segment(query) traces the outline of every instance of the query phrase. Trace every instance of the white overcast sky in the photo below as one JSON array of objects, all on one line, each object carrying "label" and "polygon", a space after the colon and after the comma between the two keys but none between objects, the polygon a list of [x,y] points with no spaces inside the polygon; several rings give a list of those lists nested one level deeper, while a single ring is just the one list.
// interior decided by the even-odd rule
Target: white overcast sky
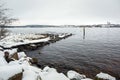
[{"label": "white overcast sky", "polygon": [[107,23],[105,22],[109,21],[113,23],[120,23],[120,0],[1,0],[6,3],[5,6],[6,7],[12,9],[11,14],[15,17],[19,19],[19,22],[15,24],[17,25],[21,25],[38,24],[55,24],[59,25],[70,24],[77,24],[75,25],[84,24],[92,24]]}]

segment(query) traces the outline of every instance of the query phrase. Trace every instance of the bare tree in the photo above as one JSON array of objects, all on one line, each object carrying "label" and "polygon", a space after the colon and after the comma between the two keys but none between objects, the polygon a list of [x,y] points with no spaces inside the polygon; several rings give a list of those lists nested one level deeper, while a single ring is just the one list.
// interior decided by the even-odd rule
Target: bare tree
[{"label": "bare tree", "polygon": [[0,40],[6,36],[6,34],[8,31],[9,30],[5,29],[5,26],[9,25],[13,22],[17,20],[18,19],[12,18],[11,18],[9,14],[6,13],[10,10],[8,8],[4,8],[4,5],[2,4],[0,4]]}]

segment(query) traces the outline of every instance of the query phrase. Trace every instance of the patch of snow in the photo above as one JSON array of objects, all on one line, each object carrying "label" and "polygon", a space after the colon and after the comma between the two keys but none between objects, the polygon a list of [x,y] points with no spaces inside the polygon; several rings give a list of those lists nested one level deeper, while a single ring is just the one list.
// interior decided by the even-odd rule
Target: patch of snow
[{"label": "patch of snow", "polygon": [[41,73],[41,69],[34,66],[30,66],[29,64],[29,66],[25,65],[22,65],[23,69],[24,69],[23,76],[22,80],[41,80],[41,78],[39,74],[40,71]]},{"label": "patch of snow", "polygon": [[43,70],[45,72],[57,72],[56,69],[48,67],[47,65]]},{"label": "patch of snow", "polygon": [[63,38],[68,35],[70,34],[64,33],[63,34],[59,34],[58,36],[59,38]]},{"label": "patch of snow", "polygon": [[67,72],[67,75],[69,79],[75,79],[79,80],[87,78],[86,77],[86,76],[78,73],[75,71],[70,70],[70,71]]},{"label": "patch of snow", "polygon": [[92,80],[94,79],[86,78],[84,79],[80,79],[83,80]]},{"label": "patch of snow", "polygon": [[36,73],[38,73],[42,71],[41,69],[34,66],[29,66],[29,69],[35,72]]},{"label": "patch of snow", "polygon": [[4,66],[8,64],[5,59],[2,53],[0,53],[0,66]]},{"label": "patch of snow", "polygon": [[63,38],[71,34],[66,33],[63,33],[58,35],[59,38]]},{"label": "patch of snow", "polygon": [[14,60],[16,61],[12,61],[7,64],[11,65],[18,65],[19,66],[20,65],[18,60]]},{"label": "patch of snow", "polygon": [[59,38],[61,38],[65,37],[65,35],[59,35]]},{"label": "patch of snow", "polygon": [[47,37],[47,38],[35,40],[29,41],[26,43],[35,43],[42,42],[46,42],[50,40],[50,37]]},{"label": "patch of snow", "polygon": [[20,58],[24,58],[28,56],[24,53],[26,52],[19,52],[18,54],[17,52],[19,60]]},{"label": "patch of snow", "polygon": [[108,74],[101,72],[95,76],[102,79],[112,80],[116,80],[116,78]]},{"label": "patch of snow", "polygon": [[49,80],[47,79],[52,80],[70,80],[70,79],[66,77],[63,73],[51,72],[52,73],[48,73],[47,76],[45,73],[45,76],[42,72],[40,75],[42,80]]},{"label": "patch of snow", "polygon": [[2,46],[1,48],[0,46],[0,50],[3,50]]},{"label": "patch of snow", "polygon": [[38,76],[40,76],[33,71],[31,70],[26,70],[23,72],[23,76],[22,80],[38,80]]},{"label": "patch of snow", "polygon": [[0,80],[8,80],[8,79],[16,74],[23,72],[22,71],[22,67],[14,65],[10,66],[1,66],[0,69]]},{"label": "patch of snow", "polygon": [[70,80],[70,79],[66,77],[63,73],[59,73],[55,70],[57,69],[51,68],[49,68],[48,66],[44,68],[43,71],[39,73],[40,75],[42,80],[49,80],[47,79],[52,80]]},{"label": "patch of snow", "polygon": [[29,57],[25,57],[27,58],[23,58],[19,59],[19,64],[21,64],[30,65],[30,63],[29,62],[31,58]]}]

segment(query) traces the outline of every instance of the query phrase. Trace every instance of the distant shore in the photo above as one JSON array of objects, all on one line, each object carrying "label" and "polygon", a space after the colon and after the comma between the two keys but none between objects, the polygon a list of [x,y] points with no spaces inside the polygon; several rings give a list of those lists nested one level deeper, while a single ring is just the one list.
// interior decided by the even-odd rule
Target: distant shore
[{"label": "distant shore", "polygon": [[79,28],[87,27],[88,28],[94,28],[92,27],[99,28],[120,28],[120,24],[95,24],[91,25],[30,25],[16,26],[2,26],[5,28],[48,28],[46,27],[51,28],[70,28],[71,27],[76,28],[80,27]]}]

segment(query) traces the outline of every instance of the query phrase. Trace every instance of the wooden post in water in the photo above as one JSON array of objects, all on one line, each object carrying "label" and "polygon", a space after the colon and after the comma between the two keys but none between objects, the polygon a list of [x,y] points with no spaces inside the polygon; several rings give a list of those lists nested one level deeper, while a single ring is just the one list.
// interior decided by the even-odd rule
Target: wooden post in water
[{"label": "wooden post in water", "polygon": [[83,27],[83,39],[85,39],[85,27]]}]

